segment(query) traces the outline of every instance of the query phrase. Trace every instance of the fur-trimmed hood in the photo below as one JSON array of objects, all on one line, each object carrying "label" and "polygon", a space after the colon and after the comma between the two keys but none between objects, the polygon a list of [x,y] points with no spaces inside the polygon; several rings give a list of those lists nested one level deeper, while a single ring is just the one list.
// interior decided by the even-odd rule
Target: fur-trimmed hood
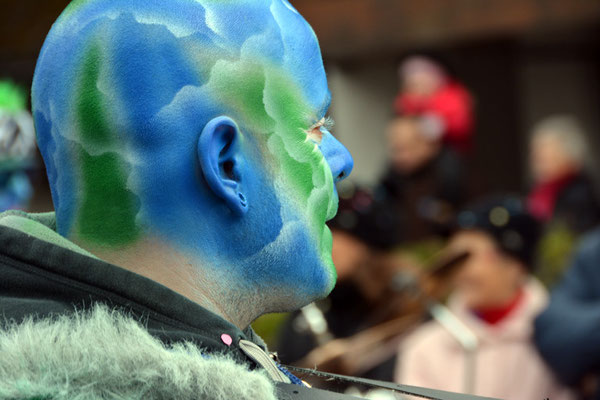
[{"label": "fur-trimmed hood", "polygon": [[48,399],[56,400],[137,399],[194,399],[276,399],[274,384],[263,371],[249,371],[247,367],[223,356],[206,356],[200,348],[188,343],[167,347],[148,333],[146,329],[133,319],[103,306],[96,306],[93,311],[35,321],[31,318],[22,323],[9,323],[0,333],[0,398],[19,400]]},{"label": "fur-trimmed hood", "polygon": [[0,400],[175,399],[275,399],[274,369],[278,373],[276,366],[267,371],[241,347],[246,342],[254,345],[262,357],[270,360],[261,341],[250,328],[243,331],[227,321],[177,293],[151,280],[93,257],[54,231],[54,214],[32,215],[16,212],[0,213]]}]

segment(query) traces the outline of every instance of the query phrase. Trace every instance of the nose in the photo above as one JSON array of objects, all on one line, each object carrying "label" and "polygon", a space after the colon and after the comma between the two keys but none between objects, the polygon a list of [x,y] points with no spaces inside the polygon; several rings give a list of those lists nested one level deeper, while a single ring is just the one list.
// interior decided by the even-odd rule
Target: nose
[{"label": "nose", "polygon": [[330,132],[324,132],[323,138],[320,147],[321,151],[327,162],[332,172],[334,178],[334,182],[337,183],[348,177],[353,169],[354,163],[353,159],[350,153],[343,144],[338,141]]}]

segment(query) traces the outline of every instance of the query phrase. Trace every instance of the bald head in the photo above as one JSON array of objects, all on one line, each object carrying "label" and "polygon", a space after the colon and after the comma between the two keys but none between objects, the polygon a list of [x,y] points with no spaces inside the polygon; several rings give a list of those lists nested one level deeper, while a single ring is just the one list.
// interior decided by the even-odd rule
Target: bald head
[{"label": "bald head", "polygon": [[[297,299],[287,293],[288,303],[296,305],[327,294],[336,278],[331,258],[331,234],[324,224],[338,210],[334,182],[349,174],[353,162],[348,152],[327,130],[323,123],[331,99],[315,32],[286,0],[162,0],[84,0],[72,2],[52,28],[41,52],[34,79],[33,102],[39,144],[47,167],[60,233],[89,249],[128,249],[151,239],[194,257],[199,264],[211,264],[221,280],[237,280],[255,292],[258,282],[303,292]],[[302,261],[293,258],[293,254],[303,254]]]}]

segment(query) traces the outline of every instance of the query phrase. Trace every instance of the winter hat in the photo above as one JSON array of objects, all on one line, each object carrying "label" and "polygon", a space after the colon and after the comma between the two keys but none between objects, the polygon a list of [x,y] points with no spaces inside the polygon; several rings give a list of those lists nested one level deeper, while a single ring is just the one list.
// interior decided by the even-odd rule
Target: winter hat
[{"label": "winter hat", "polygon": [[519,197],[510,195],[490,197],[475,203],[459,213],[454,224],[454,231],[465,230],[479,230],[490,234],[497,242],[502,251],[520,260],[529,271],[533,268],[535,251],[540,237],[540,227],[538,223],[528,212],[524,203]]},{"label": "winter hat", "polygon": [[398,244],[400,222],[397,210],[387,202],[365,189],[361,188],[350,182],[343,182],[338,189],[340,198],[338,212],[335,218],[328,222],[330,229],[343,231],[355,237],[371,247],[383,250],[392,248]]}]

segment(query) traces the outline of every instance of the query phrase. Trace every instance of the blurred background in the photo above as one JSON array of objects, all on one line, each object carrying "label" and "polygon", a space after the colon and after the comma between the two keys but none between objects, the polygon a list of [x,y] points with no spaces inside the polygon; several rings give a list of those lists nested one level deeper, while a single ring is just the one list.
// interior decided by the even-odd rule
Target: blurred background
[{"label": "blurred background", "polygon": [[[473,168],[486,185],[481,190],[522,190],[527,184],[527,134],[535,122],[545,116],[556,113],[569,113],[577,117],[588,132],[596,132],[600,127],[598,111],[600,104],[600,2],[592,0],[429,0],[413,1],[391,0],[292,0],[293,4],[311,24],[319,37],[330,80],[333,101],[331,115],[336,122],[335,132],[353,154],[356,162],[353,179],[362,184],[374,184],[385,168],[386,152],[385,129],[393,113],[392,105],[399,88],[397,69],[400,60],[408,53],[423,52],[436,55],[472,93],[477,111],[473,157]],[[0,77],[11,79],[26,88],[30,87],[36,59],[46,34],[53,22],[67,4],[68,0],[2,0],[4,14],[0,38]],[[41,210],[49,197],[40,195],[31,206]],[[594,149],[598,148],[596,135],[592,135]]]},{"label": "blurred background", "polygon": [[[334,258],[341,282],[329,298],[295,313],[263,317],[254,326],[285,363],[362,376],[499,397],[593,398],[596,388],[597,365],[575,379],[557,378],[535,349],[532,334],[535,319],[545,307],[549,293],[561,282],[582,237],[600,223],[599,181],[600,117],[600,3],[594,0],[289,0],[315,29],[319,37],[333,99],[330,115],[335,121],[333,132],[352,152],[356,164],[351,177],[340,188],[340,212],[330,226],[334,234]],[[38,52],[50,27],[69,0],[1,0],[3,15],[0,34],[0,113],[0,150],[30,137],[28,123],[16,115],[29,108],[28,97]],[[30,151],[12,154],[0,163],[0,206],[38,212],[53,209],[41,158]],[[443,329],[463,355],[455,360],[437,329]],[[520,306],[522,332],[517,335],[507,327]],[[522,377],[507,374],[524,368],[542,372]],[[343,386],[340,390],[364,394],[367,388]],[[441,364],[441,380],[430,367]],[[430,358],[426,349],[435,349],[440,358]],[[510,341],[497,340],[505,328]],[[494,389],[503,382],[516,390]],[[452,299],[464,299],[457,309]],[[495,338],[490,349],[487,334]],[[456,376],[446,371],[461,370]]]}]

